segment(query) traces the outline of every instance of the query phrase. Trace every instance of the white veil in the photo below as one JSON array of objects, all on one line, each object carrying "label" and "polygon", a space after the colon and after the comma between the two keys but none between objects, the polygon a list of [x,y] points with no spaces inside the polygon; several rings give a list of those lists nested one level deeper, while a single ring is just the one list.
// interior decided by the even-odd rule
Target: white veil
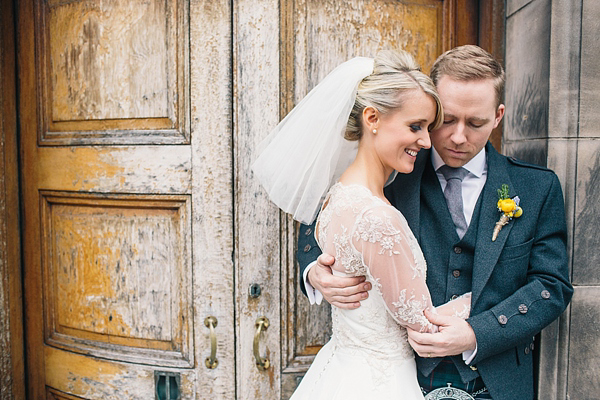
[{"label": "white veil", "polygon": [[345,140],[344,136],[349,116],[354,104],[358,85],[362,80],[373,72],[374,60],[370,58],[356,57],[338,66],[307,94],[304,98],[259,145],[260,154],[252,166],[255,175],[266,190],[271,200],[284,211],[293,215],[294,219],[306,224],[312,223],[318,213],[320,205],[330,186],[338,180],[341,175],[356,157],[358,142]]}]

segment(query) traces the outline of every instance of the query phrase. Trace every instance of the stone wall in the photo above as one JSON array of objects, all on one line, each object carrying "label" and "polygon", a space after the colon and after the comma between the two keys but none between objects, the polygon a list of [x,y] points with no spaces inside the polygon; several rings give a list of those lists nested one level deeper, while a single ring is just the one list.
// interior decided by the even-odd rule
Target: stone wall
[{"label": "stone wall", "polygon": [[547,166],[558,174],[564,191],[570,237],[569,244],[570,265],[575,292],[571,305],[561,318],[543,331],[540,338],[539,356],[538,399],[579,399],[590,398],[599,392],[600,358],[600,270],[597,266],[600,260],[600,237],[594,228],[600,221],[600,115],[596,110],[600,105],[599,59],[600,47],[597,43],[600,37],[600,2],[593,0],[572,1],[564,0],[508,0],[506,4],[506,65],[507,81],[505,99],[507,107],[504,135],[503,152],[534,163]]}]

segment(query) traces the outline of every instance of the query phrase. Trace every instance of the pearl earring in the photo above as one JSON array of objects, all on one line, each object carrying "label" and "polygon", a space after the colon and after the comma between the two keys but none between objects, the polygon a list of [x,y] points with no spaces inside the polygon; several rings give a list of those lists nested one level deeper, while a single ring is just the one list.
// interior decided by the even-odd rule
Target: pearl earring
[{"label": "pearl earring", "polygon": [[372,134],[377,134],[377,130],[375,129],[374,128],[372,132],[374,133]]}]

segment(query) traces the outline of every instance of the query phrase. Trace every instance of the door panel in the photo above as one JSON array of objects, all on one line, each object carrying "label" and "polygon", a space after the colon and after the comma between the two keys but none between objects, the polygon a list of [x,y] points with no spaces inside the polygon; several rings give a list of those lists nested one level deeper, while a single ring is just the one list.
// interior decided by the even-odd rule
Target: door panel
[{"label": "door panel", "polygon": [[185,52],[187,14],[184,1],[137,0],[133,1],[122,0],[108,2],[51,0],[36,2],[37,59],[42,97],[40,103],[41,123],[40,144],[53,145],[136,143],[189,143],[189,134],[186,88],[187,84]]},{"label": "door panel", "polygon": [[[338,64],[354,56],[373,56],[381,49],[404,49],[413,54],[427,74],[435,59],[444,51],[459,44],[476,43],[477,36],[464,27],[477,26],[474,15],[466,16],[472,2],[431,0],[409,1],[371,1],[355,0],[346,2],[301,0],[282,2],[282,52],[281,76],[282,88],[281,112],[283,116]],[[282,398],[289,397],[321,347],[329,340],[331,332],[330,307],[326,304],[319,306],[310,306],[298,287],[298,277],[297,266],[294,260],[296,237],[297,224],[287,217],[282,225],[282,259],[282,359],[281,372]]]},{"label": "door panel", "polygon": [[[150,399],[155,397],[156,371],[178,374],[181,399],[204,397],[213,390],[230,399],[235,391],[232,280],[233,233],[231,174],[231,15],[227,5],[198,1],[191,7],[187,0],[113,1],[109,2],[33,0],[19,3],[19,63],[23,198],[25,218],[25,285],[29,398]],[[208,369],[204,361],[210,353],[210,330],[202,324],[207,316],[215,316],[218,368]],[[215,46],[210,53],[203,46],[209,42]],[[190,37],[199,44],[190,47]]]},{"label": "door panel", "polygon": [[42,254],[44,275],[45,342],[50,345],[72,351],[111,359],[163,366],[192,367],[194,363],[191,347],[191,294],[186,283],[191,282],[190,259],[190,196],[93,195],[68,192],[40,191],[42,223]]}]

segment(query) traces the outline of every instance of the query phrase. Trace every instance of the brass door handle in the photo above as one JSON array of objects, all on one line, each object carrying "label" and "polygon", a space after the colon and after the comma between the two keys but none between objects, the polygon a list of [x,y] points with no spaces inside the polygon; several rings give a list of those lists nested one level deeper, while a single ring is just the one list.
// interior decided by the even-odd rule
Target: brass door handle
[{"label": "brass door handle", "polygon": [[217,320],[215,316],[210,316],[205,319],[204,323],[206,327],[210,328],[210,336],[211,350],[210,357],[206,357],[205,364],[207,368],[212,369],[216,368],[218,364],[218,359],[216,358],[217,346],[217,341],[214,327],[215,328],[217,325]]},{"label": "brass door handle", "polygon": [[270,362],[268,358],[262,358],[259,354],[259,343],[260,335],[262,331],[267,329],[269,325],[269,320],[265,317],[258,317],[255,323],[256,331],[254,338],[253,345],[253,352],[256,360],[257,368],[262,371],[267,370],[270,366]]}]

